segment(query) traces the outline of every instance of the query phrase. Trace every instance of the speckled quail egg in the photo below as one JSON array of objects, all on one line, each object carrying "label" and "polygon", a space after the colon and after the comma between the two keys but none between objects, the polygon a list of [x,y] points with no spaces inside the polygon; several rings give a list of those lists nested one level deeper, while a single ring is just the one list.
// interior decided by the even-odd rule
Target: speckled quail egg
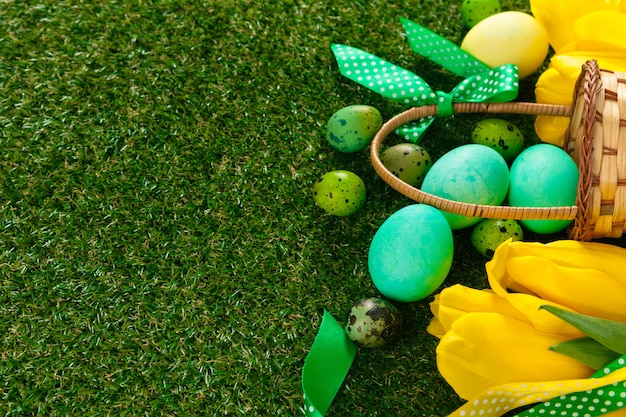
[{"label": "speckled quail egg", "polygon": [[366,188],[364,183],[360,177],[352,172],[344,170],[336,170],[325,173],[314,185],[313,190],[314,201],[317,205],[329,214],[342,217],[351,215],[358,211],[364,205],[366,198]]},{"label": "speckled quail egg", "polygon": [[353,105],[342,108],[333,114],[327,124],[326,131],[326,138],[331,147],[341,152],[348,153],[352,153],[360,151],[366,148],[371,142],[376,133],[382,125],[382,117],[379,111],[374,107],[366,105]]},{"label": "speckled quail egg", "polygon": [[514,241],[523,240],[523,231],[519,223],[515,220],[489,219],[484,219],[474,227],[471,237],[471,243],[479,253],[487,257],[491,258],[499,245],[509,239]]},{"label": "speckled quail egg", "polygon": [[462,20],[466,27],[470,28],[477,24],[480,21],[494,14],[501,12],[502,8],[499,0],[464,0],[460,9]]},{"label": "speckled quail egg", "polygon": [[471,138],[474,143],[485,145],[491,147],[499,153],[508,161],[512,161],[524,148],[524,138],[520,129],[514,124],[502,119],[496,118],[490,118],[479,121],[474,127],[471,134]]},{"label": "speckled quail egg", "polygon": [[401,330],[402,326],[402,317],[398,309],[391,303],[381,298],[375,297],[360,300],[352,305],[346,315],[344,328],[349,338],[358,345],[368,348],[373,348],[382,346],[390,342],[397,337]]},{"label": "speckled quail egg", "polygon": [[416,187],[420,185],[432,164],[432,160],[426,149],[418,145],[407,143],[401,143],[387,148],[381,155],[381,161],[388,170],[397,177],[408,184]]}]

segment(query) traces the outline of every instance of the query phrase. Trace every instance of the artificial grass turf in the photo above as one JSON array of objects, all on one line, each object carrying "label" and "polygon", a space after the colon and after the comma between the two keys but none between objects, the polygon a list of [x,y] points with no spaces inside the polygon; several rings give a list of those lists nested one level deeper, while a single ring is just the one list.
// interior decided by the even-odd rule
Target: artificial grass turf
[{"label": "artificial grass turf", "polygon": [[[328,46],[333,42],[355,45],[419,73],[437,89],[453,87],[451,75],[413,54],[403,40],[398,17],[408,17],[459,43],[463,33],[457,2],[427,1],[199,1],[5,1],[0,8],[0,133],[2,199],[0,203],[0,412],[5,415],[212,415],[300,415],[300,372],[325,307],[340,319],[352,301],[377,294],[367,274],[367,247],[376,229],[391,213],[411,202],[392,191],[373,173],[367,153],[339,155],[324,142],[324,125],[333,112],[346,105],[361,103],[377,106],[386,119],[402,108],[340,78]],[[461,404],[436,371],[433,339],[423,331],[430,317],[427,300],[401,306],[408,318],[405,335],[392,346],[360,353],[330,412],[334,415],[441,416]],[[319,176],[330,169],[349,169],[362,176],[368,188],[368,203],[358,214],[344,219],[327,216],[315,206],[309,189]],[[455,262],[446,286],[457,282],[484,287],[484,260],[470,247],[467,233],[458,232]],[[473,119],[468,116],[438,122],[424,144],[435,156],[467,140]],[[506,7],[528,10],[527,2],[511,1]],[[532,97],[530,80],[521,94]],[[528,130],[533,121],[517,118]]]}]

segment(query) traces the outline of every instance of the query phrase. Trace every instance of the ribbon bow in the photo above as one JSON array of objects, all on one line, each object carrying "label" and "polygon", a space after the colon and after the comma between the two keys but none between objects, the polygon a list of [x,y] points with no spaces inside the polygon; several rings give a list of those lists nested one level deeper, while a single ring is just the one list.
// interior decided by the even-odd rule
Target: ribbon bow
[{"label": "ribbon bow", "polygon": [[[453,115],[453,102],[501,102],[513,100],[517,96],[519,84],[518,67],[510,63],[496,68],[490,68],[448,40],[421,26],[407,19],[400,19],[406,31],[411,50],[441,65],[455,74],[467,77],[450,92],[435,91],[419,76],[367,52],[354,47],[338,44],[330,45],[338,63],[339,69],[342,75],[387,98],[403,104],[418,106],[437,104],[437,116],[446,116]],[[413,143],[417,143],[436,117],[429,116],[398,128],[397,132]]]}]

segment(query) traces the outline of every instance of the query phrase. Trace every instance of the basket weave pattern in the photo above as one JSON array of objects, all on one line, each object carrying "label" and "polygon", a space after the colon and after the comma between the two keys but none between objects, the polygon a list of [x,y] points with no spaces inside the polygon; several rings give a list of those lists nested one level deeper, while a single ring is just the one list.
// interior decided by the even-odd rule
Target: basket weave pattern
[{"label": "basket weave pattern", "polygon": [[576,85],[572,118],[564,147],[574,159],[579,167],[581,175],[579,183],[577,202],[580,212],[574,222],[570,235],[575,240],[586,240],[605,237],[620,238],[624,232],[626,223],[626,74],[600,69],[593,60],[583,66],[583,74]]},{"label": "basket weave pattern", "polygon": [[397,128],[408,122],[437,113],[437,105],[431,105],[412,108],[385,122],[373,139],[370,152],[373,167],[380,177],[394,189],[417,202],[427,204],[448,212],[473,217],[522,220],[529,219],[574,220],[569,230],[570,238],[577,240],[587,240],[604,237],[621,237],[626,226],[626,74],[599,69],[595,61],[589,61],[583,67],[574,92],[573,106],[513,102],[501,103],[454,103],[454,113],[504,113],[571,117],[564,148],[575,160],[580,172],[576,205],[557,207],[521,207],[478,205],[448,200],[422,191],[404,182],[391,173],[382,163],[380,156],[381,146],[385,138]]}]

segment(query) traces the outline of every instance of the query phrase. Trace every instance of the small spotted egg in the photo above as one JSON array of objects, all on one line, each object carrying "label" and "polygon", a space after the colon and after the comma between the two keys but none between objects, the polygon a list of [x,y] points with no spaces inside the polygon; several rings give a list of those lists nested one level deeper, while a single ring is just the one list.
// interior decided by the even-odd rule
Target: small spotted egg
[{"label": "small spotted egg", "polygon": [[402,143],[390,147],[381,154],[381,160],[384,166],[393,174],[400,179],[408,184],[416,187],[420,185],[429,169],[432,164],[432,160],[428,152],[423,148],[417,145],[408,143]]},{"label": "small spotted egg", "polygon": [[379,111],[375,107],[364,105],[352,105],[342,108],[333,114],[327,124],[326,131],[326,138],[331,147],[341,152],[348,153],[352,153],[360,151],[366,148],[370,143],[382,124],[382,117]]},{"label": "small spotted egg", "polygon": [[373,348],[382,346],[390,342],[398,336],[402,327],[402,317],[398,309],[391,303],[381,298],[373,297],[361,300],[353,304],[347,313],[344,324],[344,329],[349,338],[358,345],[369,348]]},{"label": "small spotted egg", "polygon": [[490,259],[499,245],[509,239],[514,241],[523,240],[523,230],[517,221],[513,220],[491,219],[484,219],[474,227],[471,237],[471,242],[477,251]]},{"label": "small spotted egg", "polygon": [[466,27],[470,28],[477,24],[480,21],[494,14],[501,12],[502,8],[499,0],[464,0],[460,8],[462,20]]},{"label": "small spotted egg", "polygon": [[520,129],[513,124],[505,120],[496,118],[483,119],[477,123],[472,131],[471,136],[472,142],[488,146],[494,149],[504,157],[506,161],[511,161],[524,149],[524,138]]},{"label": "small spotted egg", "polygon": [[350,171],[340,170],[335,170],[325,174],[314,184],[313,188],[314,200],[317,205],[329,214],[342,217],[356,213],[364,204],[366,199],[366,188],[364,183],[360,177]]}]

